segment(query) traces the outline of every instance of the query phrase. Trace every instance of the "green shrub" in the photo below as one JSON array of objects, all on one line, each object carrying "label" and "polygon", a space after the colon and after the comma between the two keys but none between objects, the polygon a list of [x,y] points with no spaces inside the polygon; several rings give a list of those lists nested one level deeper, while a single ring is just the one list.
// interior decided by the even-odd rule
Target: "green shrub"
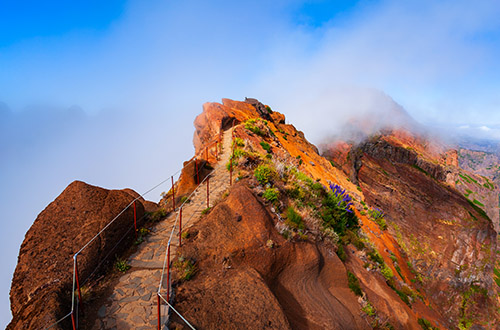
[{"label": "green shrub", "polygon": [[385,265],[381,268],[381,272],[384,277],[387,281],[390,281],[394,276],[393,272],[392,271],[388,266],[384,264]]},{"label": "green shrub", "polygon": [[400,275],[401,279],[405,280],[405,278],[402,274],[402,273],[401,269],[399,265],[395,264],[395,268],[399,275]]},{"label": "green shrub", "polygon": [[[486,213],[482,208],[478,206],[480,204],[482,205],[481,203],[476,200],[473,200],[477,202],[477,203],[473,202],[468,199],[466,199],[470,206],[472,206],[476,211],[477,212],[484,218],[490,221],[492,221],[491,220]],[[478,202],[479,204],[477,205],[476,205]],[[471,216],[475,217],[471,214]]]},{"label": "green shrub", "polygon": [[261,136],[265,136],[265,132],[261,130],[257,125],[256,127],[257,120],[255,119],[250,119],[246,121],[244,125],[245,129],[246,129],[257,135]]},{"label": "green shrub", "polygon": [[356,215],[350,210],[345,208],[345,202],[342,201],[343,196],[338,196],[330,191],[324,196],[321,206],[322,206],[320,216],[323,221],[323,227],[330,227],[341,237],[345,235],[347,229],[353,230],[359,227],[358,219]]},{"label": "green shrub", "polygon": [[427,319],[423,318],[419,318],[418,320],[418,324],[422,327],[423,330],[438,330],[439,328],[432,326],[432,325]]},{"label": "green shrub", "polygon": [[342,262],[345,262],[347,258],[347,256],[345,252],[344,247],[343,248],[342,244],[337,244],[337,249],[336,253],[339,258]]},{"label": "green shrub", "polygon": [[119,271],[121,272],[125,272],[131,268],[131,267],[127,262],[125,259],[118,259],[115,263],[115,268]]},{"label": "green shrub", "polygon": [[378,252],[374,248],[373,250],[367,252],[369,259],[370,259],[375,262],[379,264],[380,265],[384,265],[385,263],[383,259]]},{"label": "green shrub", "polygon": [[271,153],[271,147],[267,142],[263,141],[261,141],[260,144],[264,150],[268,153]]},{"label": "green shrub", "polygon": [[410,166],[412,166],[412,167],[425,174],[429,176],[431,175],[427,172],[427,171],[423,169],[419,166],[415,164],[414,164]]},{"label": "green shrub", "polygon": [[363,312],[364,312],[369,316],[374,316],[376,315],[376,311],[374,307],[368,302],[367,302],[365,306],[362,308]]},{"label": "green shrub", "polygon": [[206,208],[201,211],[201,212],[202,215],[206,215],[204,214],[210,213],[208,212],[212,209],[209,207]]},{"label": "green shrub", "polygon": [[273,111],[267,104],[265,107],[268,113],[271,114],[273,113]]},{"label": "green shrub", "polygon": [[182,196],[180,200],[181,205],[182,204],[185,203],[189,203],[190,201],[187,196]]},{"label": "green shrub", "polygon": [[277,202],[279,198],[279,190],[275,188],[267,188],[264,193],[263,196],[263,198],[272,203]]},{"label": "green shrub", "polygon": [[484,207],[484,204],[480,202],[476,199],[475,200],[474,198],[473,203],[478,205],[480,207]]},{"label": "green shrub", "polygon": [[356,232],[350,230],[348,231],[347,231],[345,236],[344,239],[345,239],[346,243],[350,243],[354,245],[358,250],[362,250],[365,248],[365,244],[364,243],[360,238]]},{"label": "green shrub", "polygon": [[244,140],[242,138],[236,137],[235,137],[233,141],[232,146],[240,147],[244,147],[245,145]]},{"label": "green shrub", "polygon": [[181,238],[184,239],[188,239],[190,237],[190,233],[187,231],[183,231],[181,234]]},{"label": "green shrub", "polygon": [[179,280],[182,281],[187,281],[191,279],[195,274],[197,270],[196,266],[194,262],[188,259],[184,259],[183,257],[179,257],[174,263],[174,266],[179,273]]},{"label": "green shrub", "polygon": [[495,283],[500,287],[500,269],[498,268],[494,268],[494,276],[495,274],[494,279]]},{"label": "green shrub", "polygon": [[304,223],[301,216],[292,208],[294,207],[289,206],[286,210],[286,220],[285,222],[289,227],[297,229],[304,229],[305,227]]},{"label": "green shrub", "polygon": [[293,187],[288,189],[286,191],[289,197],[294,198],[292,199],[302,200],[304,199],[306,194],[304,190],[298,183],[294,182],[292,184]]},{"label": "green shrub", "polygon": [[352,272],[348,271],[347,273],[348,279],[348,285],[351,290],[354,294],[358,296],[362,296],[362,291],[360,287],[359,281],[358,279]]},{"label": "green shrub", "polygon": [[393,286],[392,288],[394,289],[394,290],[405,304],[407,304],[411,309],[411,303],[408,295],[406,294],[402,291],[398,289]]},{"label": "green shrub", "polygon": [[273,180],[276,176],[276,172],[273,168],[268,165],[262,164],[257,167],[254,172],[254,175],[259,182],[260,184],[264,185],[268,183]]},{"label": "green shrub", "polygon": [[387,229],[387,225],[384,216],[385,216],[383,212],[379,209],[369,209],[368,212],[369,217],[378,224],[381,230],[385,230]]}]

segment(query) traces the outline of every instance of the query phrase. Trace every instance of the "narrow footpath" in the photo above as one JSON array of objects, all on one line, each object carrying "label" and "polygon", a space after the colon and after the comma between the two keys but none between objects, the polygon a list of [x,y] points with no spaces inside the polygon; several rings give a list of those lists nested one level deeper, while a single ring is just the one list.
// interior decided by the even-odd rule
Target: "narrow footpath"
[{"label": "narrow footpath", "polygon": [[[168,241],[178,212],[172,212],[168,217],[154,226],[144,242],[139,245],[137,252],[129,257],[128,262],[131,268],[122,276],[104,305],[99,308],[98,317],[92,329],[98,330],[105,329],[127,330],[132,329],[140,330],[153,329],[157,324],[157,293],[161,275]],[[229,173],[226,168],[230,155],[232,130],[230,129],[223,133],[223,149],[218,162],[215,166],[209,181],[210,195],[209,194],[210,206],[219,199],[229,186]],[[202,210],[207,209],[207,191],[205,182],[196,189],[189,202],[183,206],[183,230],[189,228],[200,219]],[[171,256],[175,256],[178,245],[177,229],[172,238],[171,251]],[[167,306],[163,303],[161,312],[162,318],[162,329],[167,329],[165,325],[167,318]],[[166,278],[162,281],[166,287]]]}]

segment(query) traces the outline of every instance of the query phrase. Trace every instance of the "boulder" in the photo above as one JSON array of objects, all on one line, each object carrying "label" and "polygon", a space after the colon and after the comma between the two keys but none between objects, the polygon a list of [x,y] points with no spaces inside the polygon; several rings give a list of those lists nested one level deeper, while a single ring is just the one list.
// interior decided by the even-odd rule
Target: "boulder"
[{"label": "boulder", "polygon": [[[13,319],[6,329],[44,329],[71,311],[71,295],[73,279],[73,256],[113,219],[119,214],[118,218],[78,255],[78,264],[80,283],[84,282],[97,269],[97,274],[105,268],[96,268],[100,265],[112,264],[113,260],[103,260],[114,247],[112,256],[119,254],[128,247],[133,239],[134,208],[130,207],[120,214],[139,194],[129,189],[123,190],[109,190],[89,185],[80,181],[74,181],[51,203],[40,213],[27,233],[20,249],[17,266],[13,278],[10,294],[11,307]],[[144,209],[142,200],[136,200],[137,220],[143,221]],[[68,318],[66,323],[62,323],[53,329],[71,328],[71,322]],[[123,240],[117,245],[126,234],[131,237]]]}]

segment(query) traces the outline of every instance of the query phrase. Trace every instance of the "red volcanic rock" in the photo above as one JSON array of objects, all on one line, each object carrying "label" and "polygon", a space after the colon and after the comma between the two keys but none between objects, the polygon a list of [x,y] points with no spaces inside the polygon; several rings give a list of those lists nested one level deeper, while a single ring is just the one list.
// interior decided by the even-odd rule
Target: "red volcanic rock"
[{"label": "red volcanic rock", "polygon": [[[90,185],[76,180],[68,186],[61,194],[40,213],[27,233],[21,246],[17,264],[12,283],[10,296],[13,319],[6,329],[44,329],[68,313],[71,308],[71,292],[73,277],[73,256],[78,251],[128,205],[139,195],[130,189],[122,190],[108,190]],[[113,253],[119,254],[133,238],[133,206],[122,214],[92,243],[78,256],[78,264],[81,281],[88,278],[105,256],[132,227],[130,240],[125,239]],[[141,219],[144,213],[144,205],[139,199],[136,203],[137,218]],[[53,329],[71,328],[71,323],[63,323]]]},{"label": "red volcanic rock", "polygon": [[243,102],[226,99],[222,99],[222,104],[213,102],[204,104],[202,113],[196,117],[194,122],[195,130],[193,141],[195,148],[195,154],[200,154],[205,146],[211,142],[224,130],[232,126],[233,120],[237,124],[245,121],[251,118],[261,118],[279,123],[285,123],[285,116],[274,111],[270,116],[267,110],[261,110],[265,106],[256,100],[247,98],[248,102]]}]

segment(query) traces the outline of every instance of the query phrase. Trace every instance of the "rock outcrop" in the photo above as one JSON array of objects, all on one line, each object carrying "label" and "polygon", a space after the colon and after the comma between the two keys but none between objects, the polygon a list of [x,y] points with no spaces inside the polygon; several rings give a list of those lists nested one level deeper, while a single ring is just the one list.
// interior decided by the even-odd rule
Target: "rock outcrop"
[{"label": "rock outcrop", "polygon": [[[73,276],[73,256],[95,235],[139,195],[130,189],[122,190],[109,190],[89,185],[80,181],[74,181],[58,197],[41,212],[27,233],[20,249],[17,266],[14,275],[10,295],[13,319],[6,329],[44,329],[71,311],[71,296]],[[114,248],[114,253],[118,254],[131,244],[122,244],[115,247],[122,237],[129,231],[131,241],[133,237],[134,209],[131,207],[124,212],[94,241],[78,256],[78,268],[81,281],[89,277],[103,260],[107,253]],[[144,213],[143,200],[137,200],[136,205],[137,218],[142,221]],[[71,327],[71,321],[63,323],[53,329],[65,329]]]},{"label": "rock outcrop", "polygon": [[348,289],[346,269],[335,253],[326,245],[307,242],[297,244],[286,240],[274,228],[273,216],[254,195],[245,183],[241,182],[232,188],[228,198],[213,209],[203,222],[189,229],[190,237],[182,251],[182,258],[199,261],[200,274],[190,281],[177,287],[176,308],[199,329],[217,329],[222,324],[229,329],[371,329],[367,321],[360,317],[360,309],[356,296]]}]

